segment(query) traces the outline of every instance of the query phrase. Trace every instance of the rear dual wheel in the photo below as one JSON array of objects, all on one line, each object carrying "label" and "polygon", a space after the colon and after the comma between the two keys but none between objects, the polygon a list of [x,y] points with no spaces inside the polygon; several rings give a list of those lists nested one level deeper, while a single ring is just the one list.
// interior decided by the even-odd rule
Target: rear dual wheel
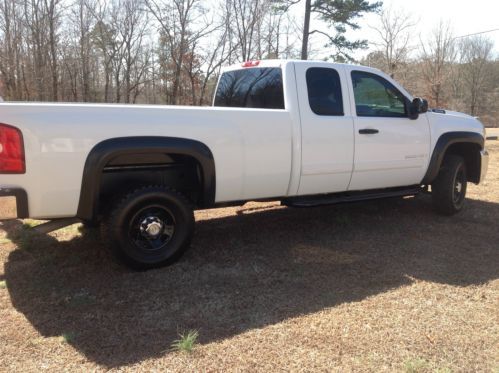
[{"label": "rear dual wheel", "polygon": [[132,268],[141,270],[160,267],[171,264],[180,258],[190,244],[194,229],[194,220],[193,211],[188,200],[181,194],[171,189],[161,186],[147,186],[133,191],[129,193],[113,206],[103,223],[103,236],[108,242],[115,255],[121,259]]}]

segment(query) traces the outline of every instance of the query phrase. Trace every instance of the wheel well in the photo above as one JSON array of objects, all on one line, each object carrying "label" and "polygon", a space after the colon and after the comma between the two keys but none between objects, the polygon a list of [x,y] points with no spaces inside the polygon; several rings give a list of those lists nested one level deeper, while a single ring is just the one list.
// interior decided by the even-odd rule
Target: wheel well
[{"label": "wheel well", "polygon": [[128,191],[146,185],[164,185],[174,189],[186,196],[195,206],[200,206],[202,195],[202,187],[203,183],[201,166],[195,158],[187,155],[162,153],[146,154],[137,153],[121,155],[111,159],[103,168],[99,188],[99,208],[98,215],[102,215],[113,202]]},{"label": "wheel well", "polygon": [[150,185],[164,185],[176,189],[192,200],[194,207],[211,207],[215,201],[216,183],[215,164],[212,152],[205,144],[196,140],[172,137],[142,136],[144,137],[124,137],[107,139],[95,145],[89,153],[84,166],[77,217],[87,221],[94,221],[98,219],[100,213],[126,189],[141,187],[145,184]]},{"label": "wheel well", "polygon": [[469,182],[479,183],[480,179],[481,166],[480,163],[480,154],[481,148],[479,144],[473,143],[468,143],[465,142],[461,143],[455,143],[449,146],[445,154],[450,154],[462,156],[465,161],[467,172],[467,178]]}]

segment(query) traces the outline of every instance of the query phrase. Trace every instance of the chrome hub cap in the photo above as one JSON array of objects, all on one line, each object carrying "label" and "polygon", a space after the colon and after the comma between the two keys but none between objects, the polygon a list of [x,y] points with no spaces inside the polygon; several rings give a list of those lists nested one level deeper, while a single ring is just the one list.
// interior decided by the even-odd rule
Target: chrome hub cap
[{"label": "chrome hub cap", "polygon": [[164,224],[159,218],[155,217],[147,217],[147,218],[143,220],[140,226],[141,234],[149,238],[154,239],[156,238],[163,233],[164,228]]}]

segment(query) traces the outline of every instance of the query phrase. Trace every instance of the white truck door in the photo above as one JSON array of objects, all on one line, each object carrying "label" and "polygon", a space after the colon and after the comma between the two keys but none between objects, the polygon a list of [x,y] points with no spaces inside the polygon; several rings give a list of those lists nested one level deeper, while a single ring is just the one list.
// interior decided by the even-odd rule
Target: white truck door
[{"label": "white truck door", "polygon": [[421,114],[418,119],[412,120],[408,117],[405,94],[386,78],[380,75],[354,67],[348,67],[347,69],[351,94],[352,110],[354,114],[355,130],[355,154],[354,169],[349,190],[360,190],[413,185],[420,183],[424,176],[429,159],[430,135],[429,123],[426,114]]},{"label": "white truck door", "polygon": [[326,63],[306,63],[296,62],[295,67],[302,133],[302,153],[300,183],[298,190],[298,195],[339,192],[347,190],[353,169],[354,145],[353,120],[351,112],[347,86],[347,79],[343,66]]}]

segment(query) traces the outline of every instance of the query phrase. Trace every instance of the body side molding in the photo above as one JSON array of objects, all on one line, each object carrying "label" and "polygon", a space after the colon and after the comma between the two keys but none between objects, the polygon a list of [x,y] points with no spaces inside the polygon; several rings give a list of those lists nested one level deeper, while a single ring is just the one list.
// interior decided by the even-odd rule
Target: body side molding
[{"label": "body side molding", "polygon": [[184,138],[166,137],[146,136],[142,137],[124,137],[105,140],[94,146],[87,157],[84,168],[77,217],[84,220],[91,220],[95,219],[98,209],[99,190],[103,171],[105,167],[113,158],[136,155],[140,158],[143,154],[171,154],[188,156],[192,157],[198,162],[201,169],[202,183],[202,189],[200,207],[210,207],[215,203],[216,181],[215,164],[212,152],[206,145],[198,141]]},{"label": "body side molding", "polygon": [[483,136],[475,132],[468,132],[461,131],[457,132],[448,132],[441,135],[438,140],[433,150],[428,168],[424,178],[420,184],[431,184],[438,174],[444,157],[447,150],[451,145],[459,143],[472,143],[480,146],[480,150],[483,150],[484,146],[484,140]]}]

